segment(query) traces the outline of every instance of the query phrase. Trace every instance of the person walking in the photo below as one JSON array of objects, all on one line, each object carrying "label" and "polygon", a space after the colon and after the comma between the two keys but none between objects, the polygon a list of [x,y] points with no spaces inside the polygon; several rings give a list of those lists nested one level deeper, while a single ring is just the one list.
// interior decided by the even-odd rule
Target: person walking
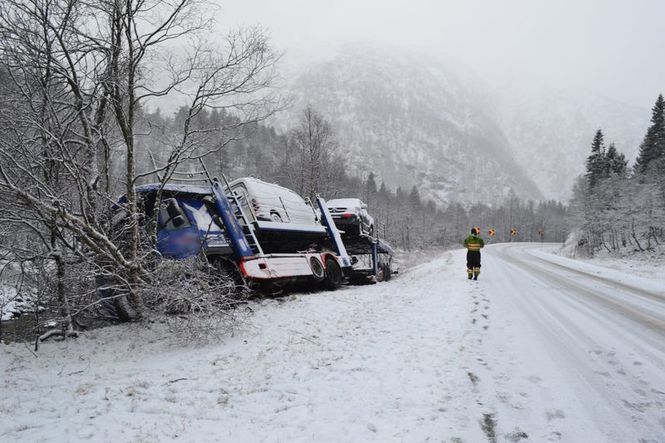
[{"label": "person walking", "polygon": [[480,235],[479,229],[475,228],[471,228],[471,235],[465,239],[463,243],[465,248],[467,248],[467,273],[469,281],[470,279],[477,280],[480,273],[481,263],[481,256],[480,249],[484,247],[484,242]]}]

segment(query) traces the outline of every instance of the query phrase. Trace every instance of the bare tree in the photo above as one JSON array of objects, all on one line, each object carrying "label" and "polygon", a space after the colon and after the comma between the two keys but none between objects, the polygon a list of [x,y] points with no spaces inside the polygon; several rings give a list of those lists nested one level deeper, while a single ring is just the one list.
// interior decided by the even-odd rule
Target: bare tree
[{"label": "bare tree", "polygon": [[[164,185],[183,162],[198,159],[223,148],[232,135],[231,128],[198,128],[192,123],[203,109],[223,109],[238,116],[236,127],[268,116],[279,100],[271,88],[275,77],[274,68],[277,58],[260,28],[234,31],[224,39],[212,39],[213,14],[210,5],[194,0],[5,0],[0,6],[0,61],[9,84],[2,90],[0,109],[3,123],[0,144],[0,198],[12,203],[2,210],[1,219],[27,230],[42,243],[39,255],[55,262],[62,308],[66,306],[66,265],[70,258],[87,264],[93,276],[111,277],[124,291],[139,314],[143,305],[138,288],[152,279],[145,262],[154,246],[154,235],[144,235],[142,213],[135,187],[143,177],[156,176]],[[148,167],[139,166],[141,139],[150,136],[138,130],[145,105],[166,96],[187,102],[187,116],[178,136],[163,141],[163,148]],[[126,217],[122,232],[110,230],[110,209],[116,184],[125,197],[118,209]],[[122,169],[122,177],[113,177],[112,171]],[[71,321],[71,312],[62,314]]]},{"label": "bare tree", "polygon": [[299,126],[291,132],[290,137],[291,142],[295,147],[298,154],[298,171],[296,187],[300,194],[308,197],[313,201],[318,193],[322,192],[325,188],[326,184],[330,184],[335,160],[334,151],[337,145],[334,139],[330,124],[310,106],[307,106],[303,112]]}]

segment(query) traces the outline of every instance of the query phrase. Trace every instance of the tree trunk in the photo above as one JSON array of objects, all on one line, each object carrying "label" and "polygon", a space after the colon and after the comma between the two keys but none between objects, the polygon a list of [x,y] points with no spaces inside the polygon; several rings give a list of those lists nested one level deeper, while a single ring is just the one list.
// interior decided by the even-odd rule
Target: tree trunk
[{"label": "tree trunk", "polygon": [[634,219],[631,224],[631,235],[635,242],[641,252],[644,252],[644,250],[639,242],[639,241],[637,238],[634,227]]}]

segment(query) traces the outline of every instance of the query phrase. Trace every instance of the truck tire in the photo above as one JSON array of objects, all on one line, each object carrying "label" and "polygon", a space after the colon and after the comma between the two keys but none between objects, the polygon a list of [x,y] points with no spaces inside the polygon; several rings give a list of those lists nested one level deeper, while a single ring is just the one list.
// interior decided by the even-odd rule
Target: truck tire
[{"label": "truck tire", "polygon": [[326,260],[325,271],[326,269],[326,276],[323,282],[323,286],[327,289],[332,290],[337,289],[343,282],[343,274],[341,268],[335,259],[329,256]]},{"label": "truck tire", "polygon": [[319,259],[315,257],[310,257],[310,266],[314,280],[318,283],[322,282],[326,278],[326,273],[325,269],[323,265]]}]

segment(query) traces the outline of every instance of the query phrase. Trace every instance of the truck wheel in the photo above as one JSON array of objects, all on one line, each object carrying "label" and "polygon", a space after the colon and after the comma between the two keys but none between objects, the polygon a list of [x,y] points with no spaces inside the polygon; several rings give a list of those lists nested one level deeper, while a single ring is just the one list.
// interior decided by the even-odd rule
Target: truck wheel
[{"label": "truck wheel", "polygon": [[323,284],[326,289],[333,290],[337,288],[342,284],[343,280],[343,276],[342,271],[339,265],[335,259],[329,256],[326,260],[326,276]]},{"label": "truck wheel", "polygon": [[323,265],[319,259],[315,257],[310,257],[310,266],[314,280],[317,282],[322,282],[325,278],[326,272]]}]

